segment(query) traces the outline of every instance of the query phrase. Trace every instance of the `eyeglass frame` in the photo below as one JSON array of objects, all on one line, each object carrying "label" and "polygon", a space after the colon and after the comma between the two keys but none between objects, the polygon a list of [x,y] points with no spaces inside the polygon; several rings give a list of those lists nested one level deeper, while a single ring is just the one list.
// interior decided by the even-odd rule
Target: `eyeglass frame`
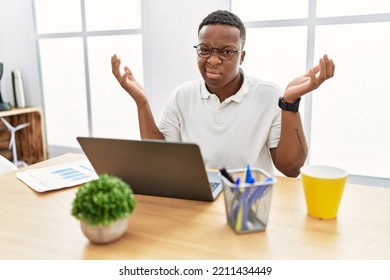
[{"label": "eyeglass frame", "polygon": [[[230,50],[228,51],[232,52],[232,56],[228,59],[222,58],[221,55],[220,50],[221,52],[224,48],[228,48],[230,46],[228,46],[221,48],[214,48],[207,44],[201,43],[192,47],[195,48],[197,55],[202,58],[207,58],[212,57],[210,56],[214,53],[214,49],[218,55],[219,58],[223,61],[228,61],[232,59],[235,53],[240,53],[244,50]],[[210,48],[211,50],[210,54],[207,56],[201,56],[198,51],[198,47],[201,45],[203,45]]]}]

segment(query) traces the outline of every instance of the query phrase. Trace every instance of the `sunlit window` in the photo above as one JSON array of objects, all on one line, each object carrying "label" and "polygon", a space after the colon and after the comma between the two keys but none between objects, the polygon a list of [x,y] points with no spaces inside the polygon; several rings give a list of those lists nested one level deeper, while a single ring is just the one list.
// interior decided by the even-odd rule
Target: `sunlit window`
[{"label": "sunlit window", "polygon": [[111,55],[116,54],[122,59],[123,63],[138,71],[133,74],[142,85],[143,81],[141,10],[141,0],[114,0],[110,1],[96,0],[34,0],[37,36],[39,49],[47,135],[48,147],[49,152],[59,147],[68,148],[79,148],[76,136],[94,136],[120,138],[139,138],[139,134],[136,109],[130,97],[121,89],[111,72]]},{"label": "sunlit window", "polygon": [[390,0],[369,0],[371,1],[363,0],[317,0],[316,2],[317,12],[317,16],[321,17],[338,16],[362,15],[373,14],[390,13]]},{"label": "sunlit window", "polygon": [[81,11],[80,0],[69,0],[65,1],[61,0],[34,0],[35,8],[35,16],[37,27],[37,32],[40,34],[50,33],[73,32],[78,32],[82,31],[82,24]]},{"label": "sunlit window", "polygon": [[[310,147],[308,163],[315,164],[329,164],[345,168],[351,176],[373,180],[390,179],[390,151],[387,146],[390,141],[390,126],[387,121],[389,117],[387,106],[390,102],[388,81],[390,77],[388,69],[390,62],[390,37],[386,35],[390,29],[390,0],[342,0],[278,1],[244,1],[232,0],[233,11],[243,18],[248,27],[247,57],[245,63],[249,73],[274,81],[283,86],[291,79],[318,63],[318,59],[326,53],[335,61],[336,67],[335,76],[310,95],[306,107],[310,112],[305,111],[304,122]],[[290,6],[284,2],[296,3]]]},{"label": "sunlit window", "polygon": [[81,38],[56,38],[54,39],[44,39],[40,40],[40,51],[42,79],[43,83],[45,116],[46,114],[47,140],[49,145],[68,146],[77,146],[75,135],[88,135],[87,102],[85,91],[85,81],[84,68],[83,47]]},{"label": "sunlit window", "polygon": [[262,0],[232,0],[232,10],[244,21],[272,20],[282,19],[303,18],[307,17],[308,13],[308,0],[274,0],[270,1]]},{"label": "sunlit window", "polygon": [[122,68],[126,65],[131,67],[133,74],[139,82],[143,80],[142,54],[142,39],[141,35],[120,35],[116,36],[106,36],[92,37],[88,39],[89,68],[91,91],[92,125],[93,136],[98,137],[129,138],[139,138],[138,119],[136,107],[130,96],[121,88],[115,78],[111,73],[110,57],[114,53],[118,55],[123,63]]},{"label": "sunlit window", "polygon": [[[246,48],[246,55],[243,67],[249,75],[265,80],[273,82],[284,88],[296,75],[305,73],[306,63],[306,45],[307,27],[285,27],[263,28],[256,28],[248,29],[245,50]],[[285,46],[288,41],[288,48]]]},{"label": "sunlit window", "polygon": [[130,29],[141,28],[140,0],[134,0],[84,0],[86,13],[86,29],[89,31],[114,30]]},{"label": "sunlit window", "polygon": [[334,164],[346,167],[350,173],[378,177],[389,177],[390,163],[390,151],[387,147],[390,142],[390,115],[388,107],[390,103],[389,87],[388,83],[390,76],[388,69],[390,62],[390,39],[383,35],[390,30],[390,22],[385,23],[355,24],[317,27],[316,36],[316,53],[329,52],[337,63],[336,74],[332,82],[317,90],[313,98],[311,158],[311,163]]}]

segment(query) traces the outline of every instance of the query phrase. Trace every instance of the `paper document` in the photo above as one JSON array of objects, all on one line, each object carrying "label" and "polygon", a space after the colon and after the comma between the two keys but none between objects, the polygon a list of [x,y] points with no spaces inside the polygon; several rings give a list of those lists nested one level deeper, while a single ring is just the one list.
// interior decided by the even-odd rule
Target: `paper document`
[{"label": "paper document", "polygon": [[88,160],[81,160],[79,161],[42,168],[32,169],[16,173],[17,178],[19,179],[36,191],[41,192],[49,191],[64,188],[70,187],[85,183],[98,178],[98,176]]}]

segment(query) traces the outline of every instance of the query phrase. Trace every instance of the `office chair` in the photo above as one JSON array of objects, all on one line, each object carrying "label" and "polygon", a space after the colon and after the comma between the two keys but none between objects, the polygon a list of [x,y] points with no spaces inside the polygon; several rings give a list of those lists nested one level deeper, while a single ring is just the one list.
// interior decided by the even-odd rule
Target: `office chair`
[{"label": "office chair", "polygon": [[18,169],[16,165],[15,165],[7,159],[1,155],[0,156],[0,175],[13,171]]}]

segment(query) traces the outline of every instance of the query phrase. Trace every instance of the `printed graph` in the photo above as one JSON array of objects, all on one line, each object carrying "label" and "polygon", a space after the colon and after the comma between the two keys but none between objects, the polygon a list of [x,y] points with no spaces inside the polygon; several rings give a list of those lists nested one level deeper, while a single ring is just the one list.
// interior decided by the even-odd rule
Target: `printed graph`
[{"label": "printed graph", "polygon": [[71,180],[76,181],[86,179],[88,178],[93,179],[90,174],[85,174],[87,173],[81,172],[84,170],[89,172],[90,173],[94,171],[92,170],[91,170],[87,167],[80,165],[79,164],[79,169],[71,168],[73,167],[56,170],[51,172],[52,174],[60,176],[62,180]]}]

